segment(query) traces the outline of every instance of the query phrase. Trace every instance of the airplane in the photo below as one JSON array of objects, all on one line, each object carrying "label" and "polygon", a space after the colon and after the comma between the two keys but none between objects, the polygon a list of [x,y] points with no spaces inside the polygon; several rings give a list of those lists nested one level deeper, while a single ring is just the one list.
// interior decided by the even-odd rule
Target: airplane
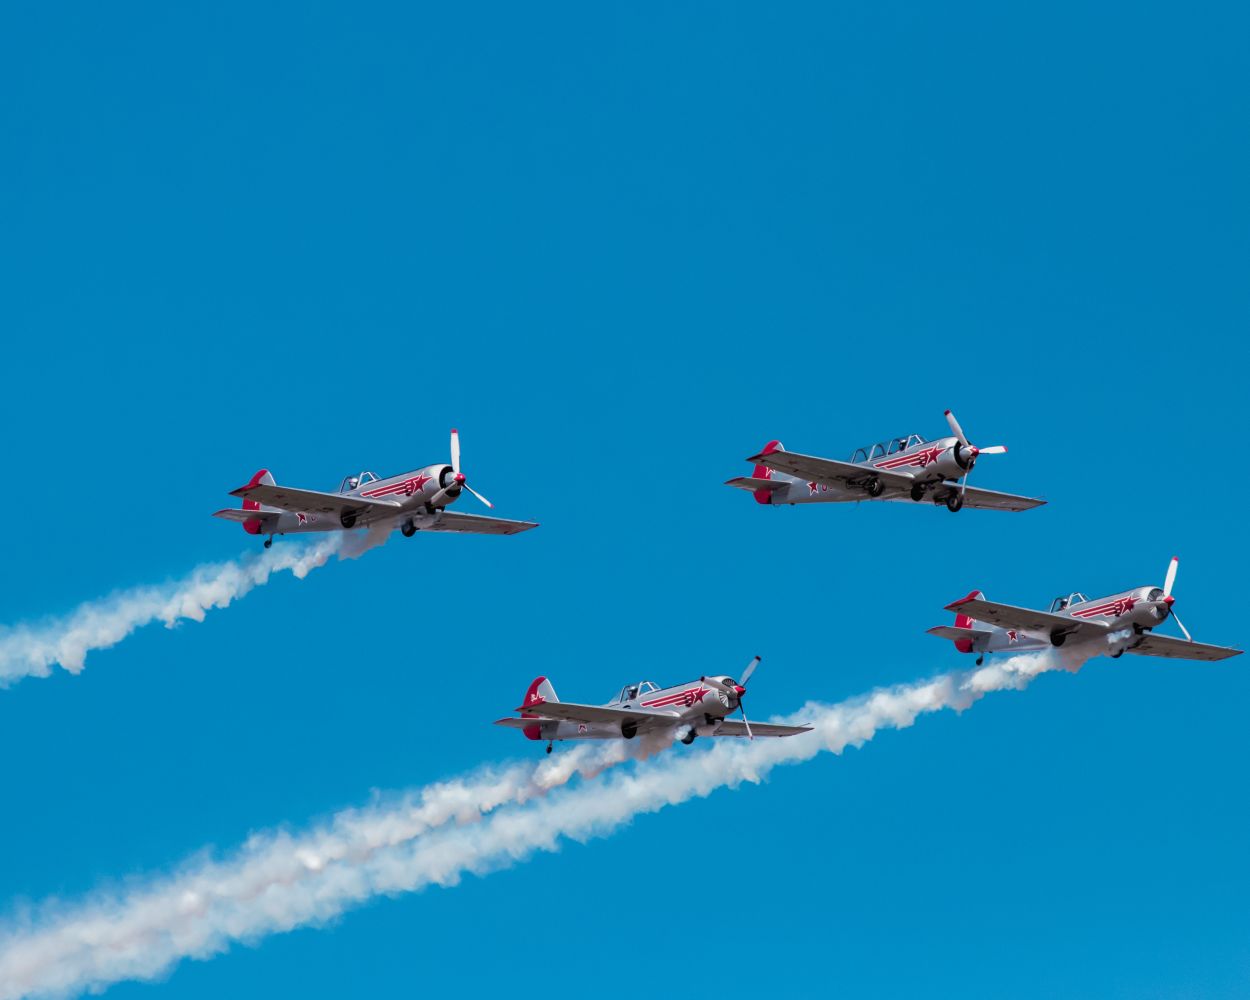
[{"label": "airplane", "polygon": [[980,455],[1006,453],[1006,446],[977,447],[970,443],[950,409],[944,412],[953,435],[928,441],[914,434],[856,450],[846,462],[811,456],[785,450],[779,441],[770,441],[760,453],[746,460],[756,463],[752,476],[729,479],[725,485],[752,492],[758,504],[771,505],[830,502],[857,502],[865,499],[943,503],[954,513],[966,506],[982,509],[1021,511],[1042,505],[1046,501],[967,486],[967,478]]},{"label": "airplane", "polygon": [[[761,723],[749,724],[743,706],[746,684],[761,660],[756,655],[745,669],[740,682],[727,675],[705,676],[696,681],[662,689],[649,680],[625,686],[613,700],[602,706],[560,702],[548,678],[539,676],[532,682],[518,711],[521,716],[498,719],[494,724],[521,730],[530,741],[547,740],[546,752],[551,754],[553,741],[588,739],[631,739],[641,734],[670,730],[689,746],[697,736],[786,737],[809,731],[811,726],[791,726]],[[742,715],[741,722],[726,717],[737,709]]]},{"label": "airplane", "polygon": [[213,516],[241,523],[246,533],[268,536],[263,546],[269,549],[275,535],[381,527],[398,528],[405,537],[424,531],[511,535],[537,527],[536,523],[449,511],[444,509],[466,490],[489,508],[494,506],[468,484],[460,468],[460,444],[458,431],[452,428],[450,441],[451,463],[432,465],[383,479],[368,471],[344,477],[337,494],[278,486],[268,470],[259,470],[248,483],[229,494],[243,499],[242,508],[218,510]]},{"label": "airplane", "polygon": [[[936,626],[927,633],[952,641],[961,653],[978,653],[977,665],[982,664],[986,653],[1034,651],[1064,645],[1068,640],[1083,641],[1102,639],[1108,643],[1109,655],[1116,659],[1126,652],[1141,655],[1215,662],[1239,654],[1242,650],[1194,642],[1191,635],[1174,612],[1172,592],[1179,560],[1172,558],[1162,587],[1147,586],[1092,600],[1079,592],[1053,600],[1049,611],[1036,611],[987,601],[979,590],[945,607],[957,614],[955,626]],[[1156,634],[1151,630],[1171,616],[1186,639]]]}]

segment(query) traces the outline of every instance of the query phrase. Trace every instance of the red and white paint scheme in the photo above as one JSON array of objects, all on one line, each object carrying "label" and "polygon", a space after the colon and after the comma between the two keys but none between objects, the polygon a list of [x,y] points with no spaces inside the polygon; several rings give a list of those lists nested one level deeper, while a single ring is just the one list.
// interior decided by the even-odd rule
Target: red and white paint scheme
[{"label": "red and white paint scheme", "polygon": [[460,444],[458,430],[451,430],[451,463],[433,465],[384,479],[368,471],[345,477],[336,494],[279,486],[268,470],[259,470],[248,483],[230,493],[243,499],[242,508],[219,510],[213,516],[239,522],[249,534],[266,535],[265,548],[269,548],[275,535],[311,532],[342,531],[363,528],[398,529],[408,538],[419,530],[503,535],[514,534],[536,527],[536,523],[448,511],[447,507],[467,491],[488,507],[494,506],[468,484],[460,468]]},{"label": "red and white paint scheme", "polygon": [[[662,689],[649,680],[624,686],[613,701],[601,706],[560,702],[546,677],[536,678],[531,684],[516,717],[501,718],[494,724],[522,730],[527,739],[546,741],[549,754],[554,741],[585,739],[628,739],[654,732],[664,732],[688,745],[698,736],[771,737],[787,737],[807,731],[812,727],[749,723],[743,708],[746,685],[760,661],[758,655],[749,663],[739,681],[727,675],[705,676],[696,681]],[[741,712],[741,721],[726,718],[735,711]]]},{"label": "red and white paint scheme", "polygon": [[[1048,611],[1038,611],[990,602],[978,590],[946,607],[956,613],[955,627],[940,626],[929,629],[929,634],[953,641],[959,652],[978,654],[978,665],[986,653],[1009,651],[1013,653],[1061,646],[1068,642],[1104,644],[1101,650],[1114,658],[1129,653],[1149,656],[1214,661],[1240,654],[1242,650],[1193,642],[1191,635],[1175,614],[1173,590],[1179,559],[1172,558],[1162,587],[1145,586],[1092,601],[1079,592],[1054,599]],[[1182,639],[1152,633],[1154,628],[1171,616],[1186,638]]]},{"label": "red and white paint scheme", "polygon": [[927,441],[914,434],[856,450],[845,462],[787,451],[779,441],[770,441],[760,453],[746,460],[755,463],[752,476],[729,479],[725,485],[750,491],[759,504],[775,506],[817,502],[858,502],[866,499],[923,502],[944,505],[953,512],[965,507],[1012,511],[1021,511],[1045,504],[1044,500],[970,487],[966,481],[980,454],[1006,454],[1005,446],[979,447],[971,444],[949,409],[945,414],[953,436]]}]

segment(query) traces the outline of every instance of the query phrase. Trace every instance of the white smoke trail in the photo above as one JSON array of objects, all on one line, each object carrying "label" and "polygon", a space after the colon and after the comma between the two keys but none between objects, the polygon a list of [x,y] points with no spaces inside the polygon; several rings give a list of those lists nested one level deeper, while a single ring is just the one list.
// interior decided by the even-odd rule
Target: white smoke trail
[{"label": "white smoke trail", "polygon": [[207,958],[233,943],[326,921],[377,895],[414,891],[432,884],[453,885],[466,873],[485,873],[522,860],[534,852],[556,850],[562,840],[606,835],[636,816],[748,781],[759,782],[776,766],[863,744],[884,728],[906,728],[922,714],[948,709],[962,711],[990,691],[1024,688],[1037,674],[1056,669],[1077,669],[1085,657],[1071,650],[1018,656],[1002,664],[884,689],[834,705],[809,704],[792,718],[812,724],[815,732],[784,740],[722,741],[706,752],[686,753],[544,798],[580,773],[586,779],[622,761],[629,743],[574,749],[535,766],[517,765],[434,786],[394,802],[339,814],[329,823],[300,836],[278,833],[254,837],[230,861],[197,861],[176,874],[120,894],[26,920],[0,937],[0,1000],[81,991],[125,979],[151,979],[165,973],[182,958]]},{"label": "white smoke trail", "polygon": [[141,627],[157,620],[171,628],[182,620],[203,621],[209,609],[226,607],[233,601],[268,582],[272,574],[289,569],[299,579],[324,564],[339,547],[341,539],[336,534],[311,545],[289,544],[269,549],[259,556],[199,567],[182,579],[162,586],[133,588],[83,605],[65,617],[32,624],[0,627],[0,687],[6,687],[26,676],[49,677],[55,664],[74,674],[82,672],[88,652],[111,647]]}]

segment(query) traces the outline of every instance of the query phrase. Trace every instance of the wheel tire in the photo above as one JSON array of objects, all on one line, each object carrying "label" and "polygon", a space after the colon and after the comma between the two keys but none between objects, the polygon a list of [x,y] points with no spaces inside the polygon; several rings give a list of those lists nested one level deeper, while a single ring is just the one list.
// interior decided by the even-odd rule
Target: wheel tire
[{"label": "wheel tire", "polygon": [[637,722],[625,722],[621,724],[621,734],[624,739],[629,740],[634,738],[637,734],[638,727]]},{"label": "wheel tire", "polygon": [[1122,649],[1110,654],[1112,658],[1118,658],[1122,656],[1126,652]]},{"label": "wheel tire", "polygon": [[694,741],[697,735],[693,729],[685,736],[681,738],[681,742],[686,745],[691,745]]},{"label": "wheel tire", "polygon": [[1057,647],[1061,647],[1065,643],[1067,636],[1063,633],[1053,633],[1050,638],[1052,646]]},{"label": "wheel tire", "polygon": [[403,536],[409,538],[413,536],[417,529],[411,520],[403,522],[400,529]]},{"label": "wheel tire", "polygon": [[355,526],[357,519],[357,514],[354,512],[345,512],[340,515],[340,520],[341,526],[345,529],[350,529]]},{"label": "wheel tire", "polygon": [[924,487],[919,484],[911,486],[910,496],[912,500],[918,502],[922,501],[924,499],[925,491]]},{"label": "wheel tire", "polygon": [[961,509],[964,503],[964,499],[961,491],[953,491],[947,494],[945,501],[947,507],[952,513],[957,512]]},{"label": "wheel tire", "polygon": [[880,496],[884,491],[885,487],[878,478],[874,477],[866,481],[865,489],[869,496],[875,498]]}]

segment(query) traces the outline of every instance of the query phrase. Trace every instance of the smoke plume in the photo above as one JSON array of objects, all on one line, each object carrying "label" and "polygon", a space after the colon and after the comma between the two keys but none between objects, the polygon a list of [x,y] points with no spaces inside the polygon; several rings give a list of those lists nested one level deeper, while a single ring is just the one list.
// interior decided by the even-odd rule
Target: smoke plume
[{"label": "smoke plume", "polygon": [[142,626],[158,621],[171,628],[185,620],[201,622],[212,608],[224,608],[253,589],[266,584],[274,573],[288,570],[300,580],[325,563],[341,544],[336,534],[307,546],[298,543],[275,546],[258,556],[198,567],[183,579],[160,586],[135,588],[85,603],[66,616],[32,624],[0,627],[0,687],[8,686],[25,677],[47,677],[57,664],[72,674],[82,672],[88,652],[112,647]]},{"label": "smoke plume", "polygon": [[75,992],[122,980],[158,978],[183,958],[207,958],[238,942],[254,942],[268,934],[325,922],[375,897],[456,884],[465,874],[482,874],[518,863],[537,851],[557,851],[562,841],[606,836],[635,817],[747,782],[761,782],[774,768],[865,743],[883,729],[905,729],[923,714],[949,709],[961,712],[989,692],[1024,688],[1037,674],[1056,669],[1078,669],[1085,656],[1068,648],[1016,657],[999,664],[887,688],[832,705],[810,703],[785,721],[811,724],[814,732],[782,740],[717,740],[710,749],[678,752],[592,780],[626,759],[631,749],[639,758],[663,746],[663,741],[580,746],[538,763],[487,769],[362,809],[346,811],[302,834],[277,832],[253,836],[232,858],[193,861],[175,873],[67,908],[45,907],[34,917],[14,922],[0,937],[0,1000]]}]

